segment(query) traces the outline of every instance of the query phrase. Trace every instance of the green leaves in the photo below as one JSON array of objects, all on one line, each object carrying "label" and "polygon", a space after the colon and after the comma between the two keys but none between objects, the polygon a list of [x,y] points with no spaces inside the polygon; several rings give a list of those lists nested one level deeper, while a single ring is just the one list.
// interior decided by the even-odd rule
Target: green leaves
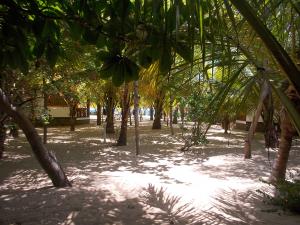
[{"label": "green leaves", "polygon": [[159,67],[160,71],[162,74],[166,74],[171,68],[171,66],[173,62],[173,60],[171,52],[171,46],[167,41],[163,43],[161,57],[160,55]]},{"label": "green leaves", "polygon": [[[4,23],[1,30],[0,37],[2,41],[0,44],[1,49],[0,52],[0,66],[3,67],[8,66],[13,69],[15,69],[19,68],[23,73],[27,73],[28,71],[28,64],[27,59],[29,56],[30,49],[29,48],[28,41],[24,33],[24,30],[20,27],[16,26],[6,23]],[[8,38],[5,37],[10,37]]]},{"label": "green leaves", "polygon": [[61,35],[60,26],[53,20],[47,19],[41,18],[43,17],[36,16],[32,24],[32,29],[36,39],[35,45],[33,49],[33,54],[38,58],[43,57],[41,56],[45,53],[46,58],[50,67],[54,67],[58,58],[60,51],[60,39]]},{"label": "green leaves", "polygon": [[124,82],[128,82],[139,79],[138,78],[139,71],[139,67],[132,61],[129,58],[118,55],[111,55],[107,52],[102,52],[97,56],[100,58],[102,57],[106,59],[105,60],[101,68],[100,77],[104,79],[109,79],[111,76],[112,80],[112,81],[115,86],[119,86],[123,84]]},{"label": "green leaves", "polygon": [[59,55],[59,45],[60,44],[56,43],[49,42],[47,46],[46,53],[46,58],[48,62],[50,67],[53,68],[55,65]]}]

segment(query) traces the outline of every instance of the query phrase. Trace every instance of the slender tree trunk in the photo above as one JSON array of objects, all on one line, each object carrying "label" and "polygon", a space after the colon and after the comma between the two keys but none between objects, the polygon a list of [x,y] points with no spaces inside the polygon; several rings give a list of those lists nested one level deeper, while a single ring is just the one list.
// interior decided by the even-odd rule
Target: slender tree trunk
[{"label": "slender tree trunk", "polygon": [[154,114],[154,110],[152,106],[150,108],[150,120],[153,121]]},{"label": "slender tree trunk", "polygon": [[167,127],[169,127],[169,117],[167,116],[165,112],[164,113],[164,120],[166,123]]},{"label": "slender tree trunk", "polygon": [[178,112],[179,110],[178,105],[175,109],[174,113],[173,116],[174,114],[173,119],[173,124],[178,124]]},{"label": "slender tree trunk", "polygon": [[72,186],[65,174],[62,168],[58,162],[53,152],[47,150],[40,137],[32,124],[28,118],[17,108],[12,106],[8,99],[1,88],[0,90],[0,110],[4,113],[13,118],[13,119],[23,131],[26,137],[32,148],[34,154],[37,159],[42,167],[48,175],[52,181],[53,185],[56,187],[63,187]]},{"label": "slender tree trunk", "polygon": [[[281,134],[280,139],[279,149],[275,160],[273,166],[270,178],[270,181],[274,183],[277,182],[286,180],[285,179],[285,177],[289,154],[291,148],[293,135],[297,133],[295,128],[294,127],[286,110],[284,108],[281,112],[280,119]],[[287,95],[294,104],[295,105],[298,112],[300,112],[300,98],[296,91],[292,85],[290,85],[287,91]]]},{"label": "slender tree trunk", "polygon": [[291,123],[286,111],[283,111],[281,117],[281,133],[279,149],[275,161],[273,165],[270,181],[272,182],[283,181],[285,180],[285,177],[288,159],[293,137],[294,131],[293,125]]},{"label": "slender tree trunk", "polygon": [[36,103],[37,94],[36,90],[33,90],[33,98],[34,98],[30,103],[30,112],[31,112],[30,114],[32,123],[35,124],[36,124],[36,106],[37,108]]},{"label": "slender tree trunk", "polygon": [[103,107],[101,107],[101,113],[100,111],[101,114],[100,115],[101,119],[100,120],[102,125],[104,121],[104,118]]},{"label": "slender tree trunk", "polygon": [[161,129],[161,120],[163,108],[163,99],[161,96],[155,100],[154,106],[155,110],[155,114],[153,124],[152,129]]},{"label": "slender tree trunk", "polygon": [[256,111],[249,129],[248,134],[245,139],[244,154],[244,158],[246,159],[250,159],[251,157],[251,144],[256,128],[260,116],[263,108],[263,101],[266,97],[270,91],[270,88],[268,83],[266,82],[268,81],[264,81],[263,85],[262,85],[260,97],[258,105]]},{"label": "slender tree trunk", "polygon": [[173,122],[173,98],[171,94],[170,98],[170,102],[169,109],[170,113],[169,111],[169,119],[170,127],[171,135],[174,135]]},{"label": "slender tree trunk", "polygon": [[[47,90],[44,90],[44,91],[43,96],[44,94],[43,98],[44,96],[44,106],[43,104],[44,109],[44,113],[47,113],[48,115],[48,95],[46,91]],[[48,125],[44,123],[43,128],[43,143],[46,144],[47,142],[47,131]],[[45,78],[43,78],[43,85],[44,89],[45,89],[45,88],[46,84]]]},{"label": "slender tree trunk", "polygon": [[129,123],[131,127],[132,125],[132,113],[130,109],[130,106],[129,109]]},{"label": "slender tree trunk", "polygon": [[4,149],[4,145],[6,137],[6,129],[3,123],[0,122],[0,159],[4,158],[3,157]]},{"label": "slender tree trunk", "polygon": [[76,112],[77,104],[75,103],[71,103],[70,110],[70,131],[75,131],[76,117]]},{"label": "slender tree trunk", "polygon": [[182,126],[184,124],[184,120],[185,114],[184,106],[180,105],[180,108],[179,106],[181,120]]},{"label": "slender tree trunk", "polygon": [[102,117],[101,113],[102,115],[101,109],[102,111],[102,108],[100,104],[101,103],[97,103],[97,125],[101,125],[102,123],[101,115]]},{"label": "slender tree trunk", "polygon": [[124,88],[122,104],[122,113],[121,128],[119,136],[117,143],[118,146],[122,146],[127,145],[127,133],[128,117],[129,111],[130,99],[128,83],[125,83]]},{"label": "slender tree trunk", "polygon": [[139,155],[140,153],[140,145],[139,128],[139,120],[138,116],[139,108],[139,104],[138,87],[138,81],[134,81],[134,111],[135,129],[135,133],[136,151],[136,155]]},{"label": "slender tree trunk", "polygon": [[106,117],[106,133],[109,134],[113,134],[115,133],[114,124],[114,117],[115,99],[115,95],[114,90],[112,86],[109,86],[109,87],[105,94],[105,99]]},{"label": "slender tree trunk", "polygon": [[90,117],[90,99],[87,99],[87,117]]},{"label": "slender tree trunk", "polygon": [[266,97],[263,102],[263,115],[264,125],[265,131],[264,129],[265,144],[265,148],[277,148],[279,144],[278,139],[278,138],[275,127],[273,118],[274,110],[272,95],[271,90],[270,92]]},{"label": "slender tree trunk", "polygon": [[107,107],[106,127],[106,133],[109,134],[113,134],[115,133],[114,124],[114,107],[112,103],[114,102],[109,102],[108,106]]},{"label": "slender tree trunk", "polygon": [[224,131],[225,134],[229,134],[228,133],[230,122],[228,115],[225,115],[223,119],[222,124]]}]

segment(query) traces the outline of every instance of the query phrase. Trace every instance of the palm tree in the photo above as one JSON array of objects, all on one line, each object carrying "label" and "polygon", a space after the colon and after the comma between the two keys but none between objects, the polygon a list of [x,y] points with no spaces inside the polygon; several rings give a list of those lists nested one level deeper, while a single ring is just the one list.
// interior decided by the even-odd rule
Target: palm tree
[{"label": "palm tree", "polygon": [[[294,126],[286,109],[283,108],[281,112],[280,119],[281,124],[280,125],[281,130],[279,150],[276,157],[275,161],[273,165],[272,172],[270,177],[270,181],[273,182],[280,182],[285,180],[285,177],[289,154],[291,148],[293,135],[294,136],[297,132],[297,131]],[[294,104],[299,112],[300,112],[300,97],[295,89],[292,85],[289,85],[288,90],[287,88],[286,93],[289,98]]]},{"label": "palm tree", "polygon": [[116,98],[116,89],[111,82],[107,82],[105,88],[104,93],[104,100],[106,115],[106,133],[111,134],[115,133],[114,122],[114,115],[115,107],[117,103]]},{"label": "palm tree", "polygon": [[122,115],[121,122],[121,128],[119,136],[117,143],[118,146],[122,146],[127,144],[127,129],[129,112],[130,102],[130,97],[129,84],[125,82],[124,86],[122,99],[121,104],[122,108],[121,117]]}]

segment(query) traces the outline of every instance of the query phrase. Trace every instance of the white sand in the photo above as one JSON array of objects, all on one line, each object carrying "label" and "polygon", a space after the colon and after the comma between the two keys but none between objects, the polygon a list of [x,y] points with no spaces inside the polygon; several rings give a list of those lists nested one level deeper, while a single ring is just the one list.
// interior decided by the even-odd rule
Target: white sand
[{"label": "white sand", "polygon": [[[268,178],[270,171],[270,167],[266,152],[263,147],[262,133],[257,135],[253,148],[253,159],[245,161],[243,157],[243,140],[245,133],[241,131],[234,131],[229,135],[224,135],[221,129],[214,127],[209,133],[210,143],[206,146],[194,148],[192,152],[182,153],[178,151],[182,143],[178,136],[171,136],[167,126],[160,131],[152,131],[149,122],[142,122],[141,133],[141,155],[136,158],[134,145],[133,128],[129,130],[129,142],[127,147],[113,147],[108,143],[104,144],[101,130],[94,125],[86,126],[81,126],[73,133],[69,132],[67,127],[49,129],[49,141],[48,148],[54,151],[73,184],[73,188],[56,189],[52,187],[50,181],[32,156],[31,150],[24,137],[15,140],[9,139],[6,146],[5,159],[0,162],[0,225],[8,224],[37,225],[47,224],[52,225],[59,224],[64,225],[117,224],[135,225],[146,224],[281,224],[300,224],[300,216],[278,210],[274,207],[263,203],[261,196],[255,190],[270,190],[269,186],[258,180]],[[290,170],[296,170],[300,157],[299,146],[292,149],[290,160]],[[271,152],[270,159],[272,162],[275,154]],[[177,135],[180,130],[176,129]]]}]

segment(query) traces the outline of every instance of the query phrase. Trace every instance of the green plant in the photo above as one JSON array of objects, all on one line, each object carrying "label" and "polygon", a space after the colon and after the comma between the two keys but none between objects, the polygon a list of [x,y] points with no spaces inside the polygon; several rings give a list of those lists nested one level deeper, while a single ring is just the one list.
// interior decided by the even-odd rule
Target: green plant
[{"label": "green plant", "polygon": [[39,118],[42,124],[45,125],[49,125],[52,119],[53,119],[51,115],[50,115],[48,111],[43,111],[45,112],[42,112]]}]

